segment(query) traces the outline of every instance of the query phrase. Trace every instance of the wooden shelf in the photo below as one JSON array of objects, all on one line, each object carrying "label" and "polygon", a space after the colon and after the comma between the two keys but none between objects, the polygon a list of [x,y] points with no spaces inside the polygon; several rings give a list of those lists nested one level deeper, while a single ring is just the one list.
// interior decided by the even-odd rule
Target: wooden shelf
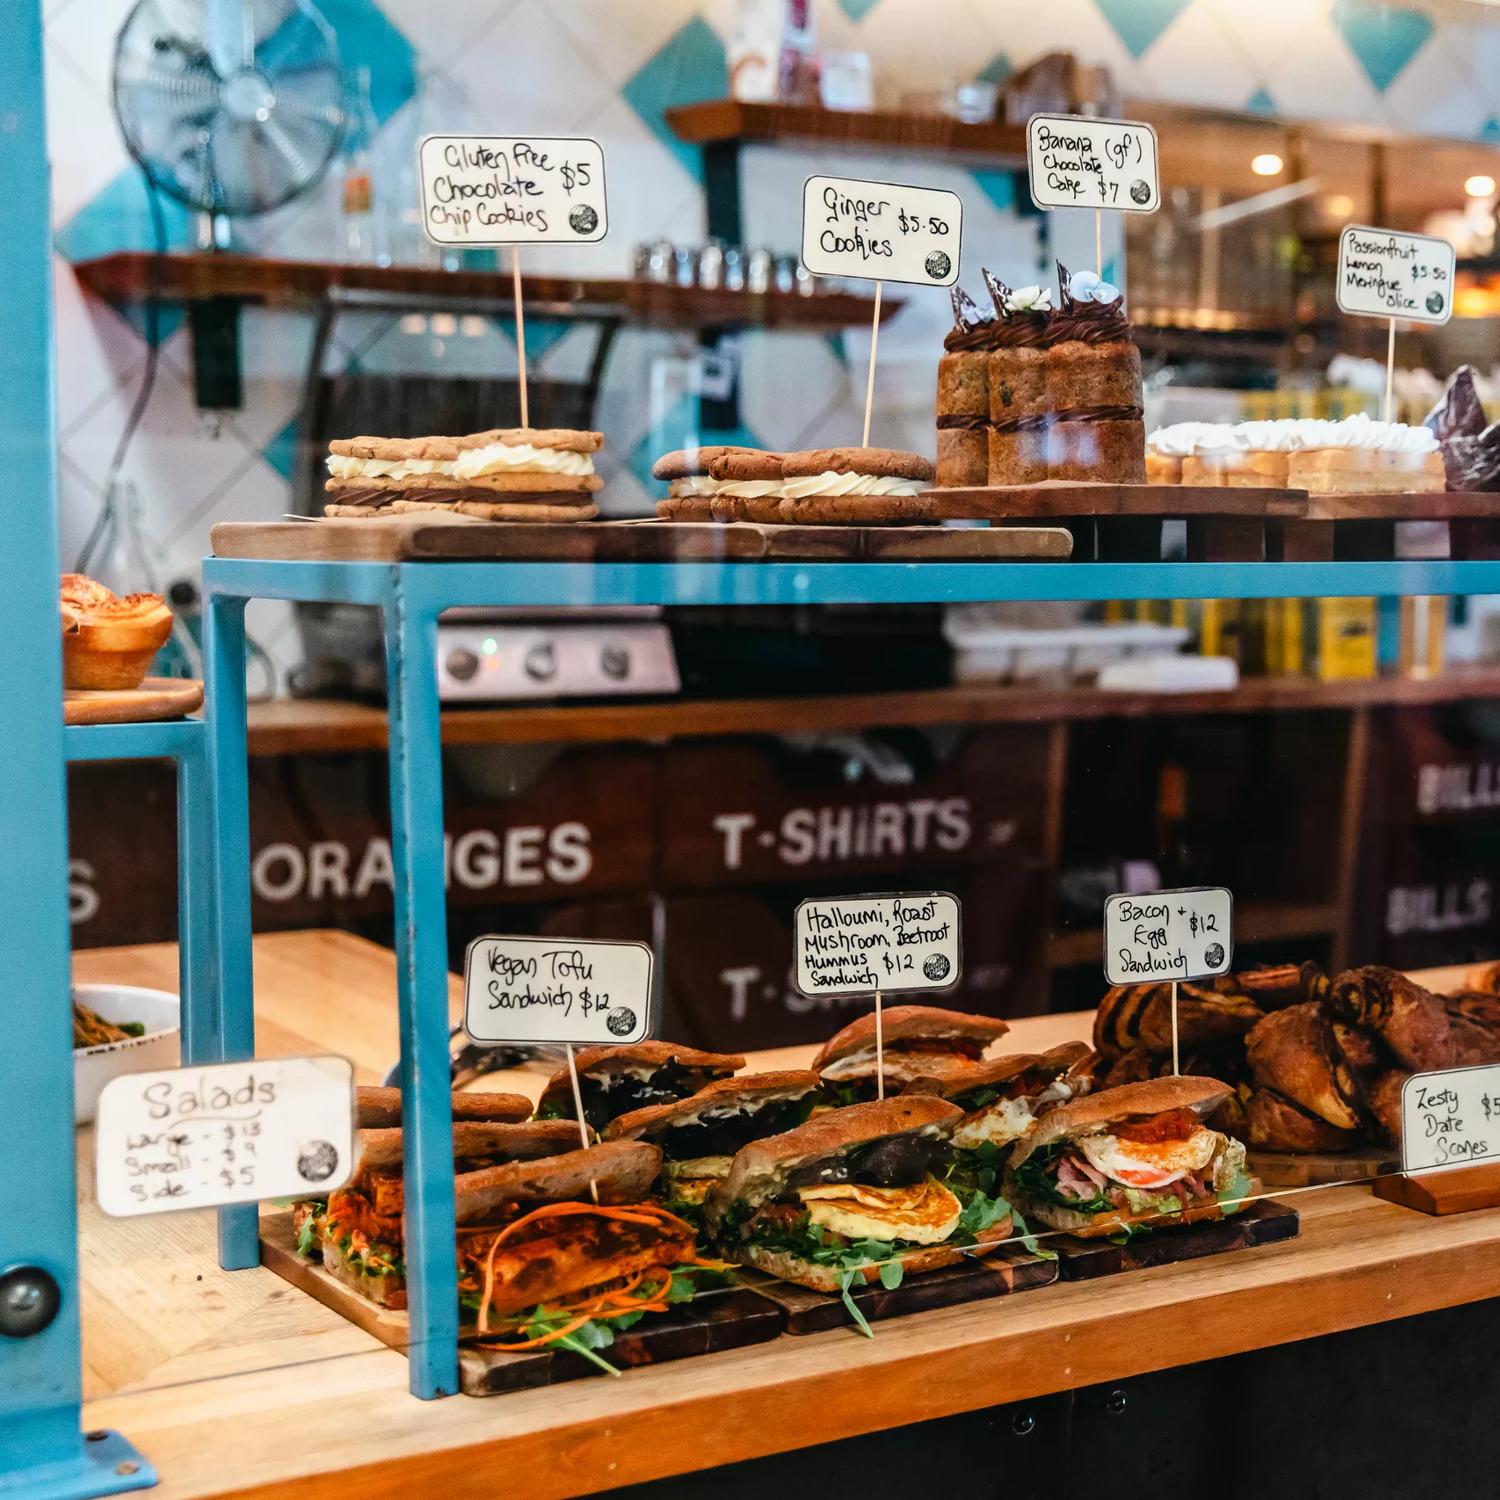
[{"label": "wooden shelf", "polygon": [[992,122],[968,123],[946,116],[887,111],[861,112],[828,110],[820,107],[773,103],[753,103],[722,99],[692,103],[666,111],[667,123],[680,140],[690,144],[749,143],[815,145],[870,150],[901,150],[965,155],[997,163],[1025,164],[1026,126]]},{"label": "wooden shelf", "polygon": [[[1337,904],[1237,903],[1234,912],[1236,942],[1241,945],[1258,942],[1328,937],[1340,931],[1340,914]],[[1102,962],[1102,931],[1096,927],[1087,930],[1052,934],[1048,944],[1048,967],[1056,969]]]},{"label": "wooden shelf", "polygon": [[[681,699],[581,705],[533,704],[446,709],[442,716],[442,737],[447,744],[647,741],[725,735],[956,724],[1043,723],[1113,717],[1339,710],[1367,707],[1437,704],[1500,697],[1500,665],[1458,669],[1428,681],[1394,678],[1324,683],[1304,678],[1249,678],[1231,692],[1174,694],[1108,693],[1086,688],[1050,689],[1019,686],[961,686],[876,694],[745,699]],[[380,707],[334,700],[285,700],[251,706],[248,737],[251,753],[264,756],[384,749],[387,743],[386,713]]]},{"label": "wooden shelf", "polygon": [[[167,302],[191,304],[219,300],[273,307],[312,306],[339,292],[385,297],[412,305],[469,301],[510,306],[510,279],[499,271],[455,270],[413,266],[376,266],[211,253],[121,252],[74,264],[73,272],[84,289],[110,303],[138,303],[152,296]],[[827,331],[869,323],[874,307],[873,298],[838,290],[803,296],[793,292],[752,293],[721,288],[686,287],[627,279],[524,276],[523,301],[530,315],[554,318],[618,318],[647,327],[681,329],[746,326]],[[901,299],[883,299],[883,321],[900,309]]]}]

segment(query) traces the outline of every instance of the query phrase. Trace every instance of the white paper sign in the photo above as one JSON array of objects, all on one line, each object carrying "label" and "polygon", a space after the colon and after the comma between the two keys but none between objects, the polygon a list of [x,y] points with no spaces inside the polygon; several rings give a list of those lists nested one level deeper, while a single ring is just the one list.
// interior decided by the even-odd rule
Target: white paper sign
[{"label": "white paper sign", "polygon": [[956,282],[959,270],[962,223],[962,200],[951,191],[878,181],[812,176],[804,184],[801,263],[814,275],[840,276],[948,287]]},{"label": "white paper sign", "polygon": [[1467,1165],[1500,1157],[1500,1065],[1481,1066],[1416,1074],[1405,1081],[1402,1093],[1402,1163],[1404,1173],[1413,1174]]},{"label": "white paper sign", "polygon": [[1455,247],[1446,239],[1354,225],[1346,226],[1340,237],[1336,287],[1337,306],[1343,313],[1442,324],[1451,318],[1455,268]]},{"label": "white paper sign", "polygon": [[424,136],[418,147],[423,226],[428,239],[443,245],[586,243],[602,240],[608,230],[603,151],[592,139],[455,135]]},{"label": "white paper sign", "polygon": [[1150,124],[1062,115],[1034,115],[1027,123],[1027,147],[1030,190],[1033,202],[1040,208],[1079,207],[1145,213],[1154,212],[1159,206],[1157,137]]},{"label": "white paper sign", "polygon": [[646,943],[541,937],[483,936],[470,943],[465,960],[465,1031],[477,1042],[558,1043],[621,1045],[643,1041],[652,1034],[652,950]]},{"label": "white paper sign", "polygon": [[1174,980],[1183,981],[1211,977],[1229,971],[1232,958],[1232,895],[1226,888],[1204,887],[1109,897],[1105,903],[1104,924],[1105,975],[1110,984],[1135,984]]},{"label": "white paper sign", "polygon": [[352,1064],[343,1057],[319,1056],[249,1061],[130,1074],[111,1079],[99,1097],[96,1130],[96,1192],[101,1208],[113,1217],[252,1202],[272,1198],[326,1194],[347,1180],[354,1164],[355,1097]]},{"label": "white paper sign", "polygon": [[799,992],[810,997],[950,989],[961,974],[961,907],[957,898],[941,891],[807,899],[797,906],[794,923],[795,983]]}]

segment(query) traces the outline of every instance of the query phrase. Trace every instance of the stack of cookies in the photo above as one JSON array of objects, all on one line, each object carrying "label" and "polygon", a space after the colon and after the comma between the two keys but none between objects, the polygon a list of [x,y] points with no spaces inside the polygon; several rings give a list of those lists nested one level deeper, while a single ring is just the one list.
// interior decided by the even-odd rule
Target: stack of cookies
[{"label": "stack of cookies", "polygon": [[933,482],[932,463],[917,453],[871,447],[850,447],[782,453],[741,447],[720,446],[681,450],[664,455],[653,468],[654,476],[669,483],[669,496],[658,504],[658,515],[665,520],[704,520],[771,524],[860,525],[895,525],[931,522],[936,519],[935,501],[923,493]]},{"label": "stack of cookies", "polygon": [[496,429],[464,436],[402,439],[359,437],[330,442],[326,488],[331,502],[324,508],[327,516],[358,517],[428,511],[448,512],[497,521],[553,523],[591,520],[599,514],[593,498],[602,485],[591,457],[603,447],[601,432],[554,429]]}]

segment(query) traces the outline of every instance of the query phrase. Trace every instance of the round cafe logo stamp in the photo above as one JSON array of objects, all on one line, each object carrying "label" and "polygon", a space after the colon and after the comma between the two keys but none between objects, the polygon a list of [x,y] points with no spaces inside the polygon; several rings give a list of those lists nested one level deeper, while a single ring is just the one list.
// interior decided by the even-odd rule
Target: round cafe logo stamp
[{"label": "round cafe logo stamp", "polygon": [[636,1013],[626,1006],[618,1006],[613,1008],[606,1019],[606,1025],[611,1034],[618,1037],[627,1036],[633,1031],[637,1023]]},{"label": "round cafe logo stamp", "polygon": [[924,266],[927,274],[935,280],[941,280],[948,275],[952,267],[951,259],[944,251],[932,251],[925,259]]},{"label": "round cafe logo stamp", "polygon": [[1143,206],[1149,202],[1151,197],[1151,189],[1149,183],[1143,179],[1137,179],[1130,184],[1129,193],[1132,201],[1138,205]]},{"label": "round cafe logo stamp", "polygon": [[569,225],[577,233],[583,235],[593,233],[598,227],[598,213],[590,206],[581,204],[572,209],[569,215]]},{"label": "round cafe logo stamp", "polygon": [[929,981],[940,981],[947,978],[951,969],[951,964],[946,955],[939,953],[928,955],[923,964],[923,974]]},{"label": "round cafe logo stamp", "polygon": [[320,1183],[329,1180],[337,1170],[339,1162],[338,1151],[332,1143],[322,1140],[302,1143],[299,1149],[297,1167],[299,1175],[307,1182]]},{"label": "round cafe logo stamp", "polygon": [[1225,951],[1223,945],[1218,943],[1213,943],[1206,948],[1204,954],[1205,965],[1211,969],[1217,970],[1225,961]]}]

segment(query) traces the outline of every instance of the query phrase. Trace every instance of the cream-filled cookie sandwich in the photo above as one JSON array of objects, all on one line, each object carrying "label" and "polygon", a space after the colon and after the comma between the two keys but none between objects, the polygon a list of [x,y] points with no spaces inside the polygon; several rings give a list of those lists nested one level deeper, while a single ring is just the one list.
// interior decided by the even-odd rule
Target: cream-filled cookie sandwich
[{"label": "cream-filled cookie sandwich", "polygon": [[494,429],[464,436],[397,439],[365,436],[331,441],[326,486],[335,513],[347,514],[356,507],[402,510],[451,509],[492,519],[538,520],[582,520],[598,515],[592,496],[603,486],[592,461],[604,441],[601,433],[563,429]]},{"label": "cream-filled cookie sandwich", "polygon": [[[738,445],[707,445],[665,453],[653,464],[653,477],[668,484],[668,496],[657,504],[658,517],[665,520],[696,521],[738,518],[729,516],[716,517],[712,507],[713,498],[761,500],[780,500],[780,455]],[[762,472],[751,478],[716,477],[712,469],[718,464],[721,474],[728,459],[749,454],[752,468]]]},{"label": "cream-filled cookie sandwich", "polygon": [[779,506],[780,520],[793,524],[902,524],[936,520],[936,501],[924,492],[933,484],[933,465],[917,453],[873,447],[848,447],[788,453],[781,459],[782,495]]}]

